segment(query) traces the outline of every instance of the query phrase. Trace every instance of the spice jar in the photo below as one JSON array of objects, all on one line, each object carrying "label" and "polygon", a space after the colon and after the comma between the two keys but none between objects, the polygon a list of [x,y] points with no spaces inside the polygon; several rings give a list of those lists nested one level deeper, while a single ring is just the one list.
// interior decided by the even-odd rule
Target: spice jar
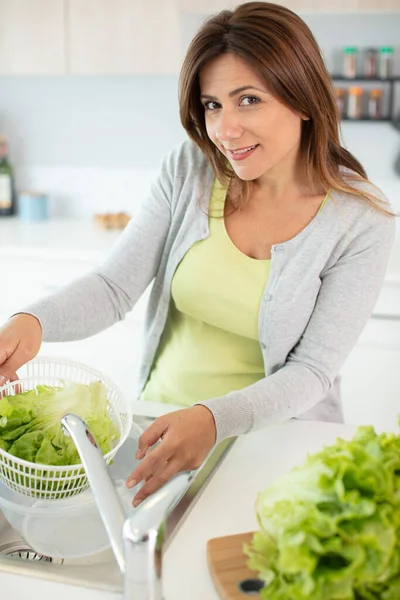
[{"label": "spice jar", "polygon": [[366,48],[364,55],[364,76],[370,78],[374,78],[378,76],[378,53],[376,48]]},{"label": "spice jar", "polygon": [[336,102],[340,118],[343,118],[345,115],[345,89],[341,88],[335,88]]},{"label": "spice jar", "polygon": [[371,89],[369,93],[368,102],[368,117],[372,119],[380,119],[382,115],[382,90],[377,88],[375,89]]},{"label": "spice jar", "polygon": [[359,87],[350,87],[348,91],[348,102],[347,115],[349,119],[358,119],[362,118],[362,114],[363,112],[362,108],[363,100],[363,89]]},{"label": "spice jar", "polygon": [[344,77],[349,78],[355,78],[357,73],[357,53],[358,51],[356,47],[346,47],[344,50]]},{"label": "spice jar", "polygon": [[383,79],[387,79],[387,78],[391,77],[392,73],[393,59],[393,47],[380,47],[379,68],[379,77]]}]

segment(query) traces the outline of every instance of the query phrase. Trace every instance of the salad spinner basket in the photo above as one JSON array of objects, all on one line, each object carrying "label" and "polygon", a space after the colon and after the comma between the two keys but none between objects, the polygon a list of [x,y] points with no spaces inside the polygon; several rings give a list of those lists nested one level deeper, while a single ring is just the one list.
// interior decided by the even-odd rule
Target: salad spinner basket
[{"label": "salad spinner basket", "polygon": [[[38,385],[45,385],[61,387],[67,384],[74,383],[89,384],[96,381],[101,381],[107,390],[108,412],[119,431],[119,438],[112,450],[104,455],[105,462],[109,464],[128,436],[131,428],[132,420],[132,412],[130,406],[114,383],[101,373],[83,364],[60,358],[39,357],[24,365],[19,372],[21,378],[17,381],[0,386],[0,403],[2,397],[15,395],[22,392],[34,389]],[[24,495],[44,499],[61,499],[76,495],[90,487],[82,464],[78,464],[67,466],[51,466],[30,462],[16,457],[0,448],[0,480],[9,488]]]}]

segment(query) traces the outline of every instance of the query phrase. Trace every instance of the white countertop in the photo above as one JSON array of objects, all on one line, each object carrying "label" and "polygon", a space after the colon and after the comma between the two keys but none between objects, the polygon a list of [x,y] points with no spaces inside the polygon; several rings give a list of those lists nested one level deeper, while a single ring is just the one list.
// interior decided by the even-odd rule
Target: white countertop
[{"label": "white countertop", "polygon": [[18,256],[27,255],[41,257],[48,257],[49,251],[56,254],[57,258],[63,257],[68,258],[79,258],[84,257],[94,261],[100,260],[104,257],[121,234],[121,230],[105,230],[96,225],[92,219],[51,219],[40,222],[24,222],[15,217],[1,217],[0,222],[0,248],[2,256]]},{"label": "white countertop", "polygon": [[[323,445],[333,443],[338,436],[349,439],[354,434],[356,427],[348,425],[291,420],[238,438],[224,461],[196,504],[166,553],[164,561],[164,588],[166,600],[219,600],[207,568],[206,547],[207,540],[215,537],[251,531],[257,528],[254,505],[257,494],[270,484],[276,477],[302,462],[308,452],[317,452]],[[0,589],[6,590],[11,600],[24,600],[28,597],[39,597],[43,600],[53,600],[57,598],[73,598],[77,600],[113,600],[122,597],[117,594],[103,592],[7,574],[0,572]],[[154,415],[159,414],[160,406],[146,404],[146,408],[151,408]],[[136,412],[141,410],[141,406],[134,406]]]}]

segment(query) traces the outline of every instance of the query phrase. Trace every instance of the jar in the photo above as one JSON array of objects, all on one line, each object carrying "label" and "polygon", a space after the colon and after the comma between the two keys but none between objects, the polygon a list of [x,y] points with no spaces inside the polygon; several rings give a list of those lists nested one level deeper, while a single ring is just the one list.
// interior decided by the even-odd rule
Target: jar
[{"label": "jar", "polygon": [[362,88],[358,87],[350,87],[348,91],[348,102],[347,115],[349,119],[358,119],[362,118],[363,108],[362,106],[363,102],[363,94],[364,92]]},{"label": "jar", "polygon": [[345,89],[341,88],[335,88],[336,102],[340,118],[343,118],[345,115]]},{"label": "jar", "polygon": [[20,193],[18,200],[18,208],[19,216],[22,221],[45,221],[48,217],[48,198],[46,194],[34,191],[26,191]]},{"label": "jar", "polygon": [[368,117],[372,119],[380,119],[382,116],[382,90],[378,88],[374,89],[371,89],[369,93],[368,102]]},{"label": "jar", "polygon": [[349,78],[355,78],[357,73],[357,53],[358,51],[356,47],[346,47],[344,50],[344,77]]},{"label": "jar", "polygon": [[393,47],[380,47],[379,66],[379,78],[385,79],[390,78],[392,74],[393,60]]},{"label": "jar", "polygon": [[378,75],[378,52],[376,48],[366,48],[364,55],[364,76],[368,78],[376,78]]}]

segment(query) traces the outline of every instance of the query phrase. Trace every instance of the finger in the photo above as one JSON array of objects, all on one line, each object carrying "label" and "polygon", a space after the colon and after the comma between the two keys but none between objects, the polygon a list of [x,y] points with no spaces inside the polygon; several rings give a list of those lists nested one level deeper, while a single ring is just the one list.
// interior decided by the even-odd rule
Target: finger
[{"label": "finger", "polygon": [[14,360],[8,360],[0,366],[0,386],[5,384],[8,381],[15,381],[19,379],[18,375],[17,375],[16,371],[18,367]]},{"label": "finger", "polygon": [[128,476],[126,483],[127,487],[132,488],[143,480],[146,481],[152,477],[156,473],[172,458],[173,452],[172,448],[167,443],[163,442],[147,455],[134,471]]},{"label": "finger", "polygon": [[154,474],[141,488],[134,498],[132,503],[134,507],[137,507],[140,503],[167,483],[177,472],[183,469],[183,465],[180,459],[175,458],[167,463],[165,467]]},{"label": "finger", "polygon": [[138,441],[138,449],[135,457],[139,460],[143,458],[146,454],[147,450],[159,440],[165,433],[167,426],[162,419],[156,419],[140,437]]},{"label": "finger", "polygon": [[[168,463],[168,461],[165,461],[161,466],[159,470],[160,471],[161,471],[165,468]],[[143,484],[150,480],[154,475],[153,473],[152,475],[149,475],[144,481],[143,479]]]}]

